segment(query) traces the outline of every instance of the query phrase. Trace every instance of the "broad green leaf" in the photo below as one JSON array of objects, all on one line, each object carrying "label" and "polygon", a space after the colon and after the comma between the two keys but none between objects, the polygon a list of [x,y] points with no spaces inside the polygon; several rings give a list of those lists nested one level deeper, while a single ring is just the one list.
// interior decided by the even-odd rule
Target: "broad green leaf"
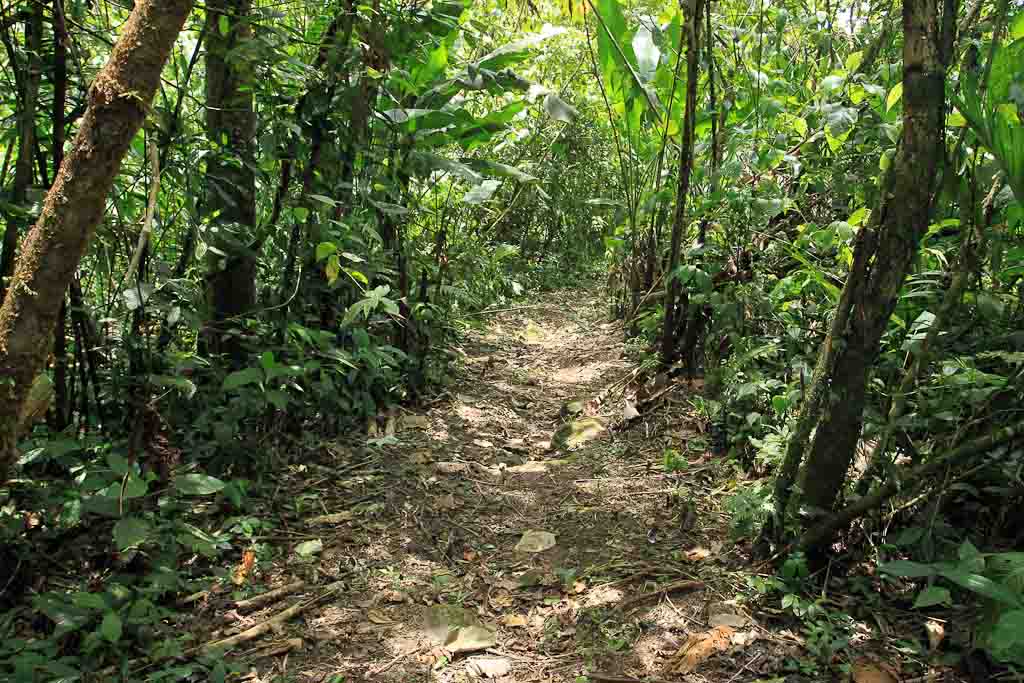
[{"label": "broad green leaf", "polygon": [[123,551],[141,544],[147,539],[151,530],[149,523],[142,519],[137,517],[127,517],[118,521],[115,525],[113,531],[114,540],[119,550]]},{"label": "broad green leaf", "polygon": [[324,195],[318,194],[309,194],[308,197],[316,201],[332,207],[337,205],[337,201],[331,198]]},{"label": "broad green leaf", "polygon": [[1001,661],[1008,662],[1015,661],[1020,662],[1021,654],[1024,649],[1024,610],[1018,610],[1005,611],[1000,615],[999,619],[988,636],[988,644],[996,658]]},{"label": "broad green leaf", "polygon": [[529,50],[542,42],[566,32],[565,28],[545,25],[540,33],[534,34],[500,47],[485,56],[476,62],[476,68],[495,71],[525,59],[529,56]]},{"label": "broad green leaf", "polygon": [[230,23],[228,17],[225,15],[221,15],[218,19],[218,27],[219,31],[222,36],[227,36],[230,32]]},{"label": "broad green leaf", "polygon": [[916,609],[922,609],[938,605],[948,605],[952,603],[951,595],[948,589],[936,586],[931,586],[920,592],[916,598],[913,607]]},{"label": "broad green leaf", "polygon": [[1009,44],[1000,46],[996,51],[992,60],[987,101],[990,109],[1006,103],[1011,99],[1011,86],[1019,82],[1020,74],[1024,72],[1024,39],[1019,39]]},{"label": "broad green leaf", "polygon": [[423,152],[414,152],[413,158],[417,166],[421,167],[427,172],[423,175],[428,176],[435,171],[442,170],[475,184],[481,182],[483,178],[468,165],[464,162],[456,161],[434,154]]},{"label": "broad green leaf", "polygon": [[511,178],[523,183],[538,182],[537,178],[522,171],[516,167],[485,159],[467,159],[463,162],[486,175]]},{"label": "broad green leaf", "polygon": [[1020,11],[1012,21],[1009,30],[1009,37],[1010,41],[1015,41],[1024,38],[1024,11]]},{"label": "broad green leaf", "polygon": [[285,410],[289,402],[289,398],[287,394],[281,391],[275,390],[271,390],[266,393],[266,400],[272,405],[279,410]]},{"label": "broad green leaf", "polygon": [[897,560],[891,562],[880,564],[878,570],[883,573],[905,578],[923,578],[935,576],[938,572],[934,566],[903,560]]},{"label": "broad green leaf", "polygon": [[902,81],[898,83],[891,89],[886,98],[886,111],[891,110],[894,105],[901,100],[903,89],[903,85]]},{"label": "broad green leaf", "polygon": [[845,61],[845,68],[848,73],[853,74],[856,72],[863,60],[863,51],[856,51],[848,55]]},{"label": "broad green leaf", "polygon": [[191,399],[195,394],[197,390],[195,383],[185,377],[157,375],[150,375],[149,382],[158,387],[175,388],[188,399]]},{"label": "broad green leaf", "polygon": [[295,553],[302,557],[310,557],[321,552],[323,548],[323,542],[319,539],[314,539],[298,544],[295,548]]},{"label": "broad green leaf", "polygon": [[315,258],[318,262],[337,252],[337,246],[332,242],[321,242],[316,248]]},{"label": "broad green leaf", "polygon": [[964,540],[958,550],[958,556],[961,561],[966,561],[978,558],[981,554],[979,550],[968,540]]},{"label": "broad green leaf", "polygon": [[110,611],[105,614],[98,630],[99,635],[108,642],[112,643],[116,643],[121,640],[123,626],[122,621],[118,614],[112,611]]},{"label": "broad green leaf", "polygon": [[246,368],[231,373],[224,379],[222,386],[222,390],[229,391],[251,384],[259,384],[263,382],[264,378],[264,374],[260,368]]},{"label": "broad green leaf", "polygon": [[208,475],[197,473],[192,473],[174,477],[173,482],[176,489],[184,495],[209,495],[223,490],[226,484],[219,479]]},{"label": "broad green leaf", "polygon": [[979,574],[966,572],[957,568],[950,568],[941,571],[941,575],[954,583],[979,595],[1019,609],[1022,605],[1021,595],[1011,590],[1007,587]]}]

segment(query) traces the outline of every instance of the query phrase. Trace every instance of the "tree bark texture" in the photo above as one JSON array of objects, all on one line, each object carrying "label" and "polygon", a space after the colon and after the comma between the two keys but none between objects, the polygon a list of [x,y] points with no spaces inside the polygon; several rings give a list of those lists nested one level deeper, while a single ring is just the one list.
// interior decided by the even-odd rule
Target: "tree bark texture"
[{"label": "tree bark texture", "polygon": [[685,5],[687,14],[686,31],[687,53],[687,77],[684,122],[675,210],[672,227],[670,256],[667,274],[667,293],[662,345],[662,363],[668,367],[675,360],[677,348],[676,330],[679,316],[686,313],[679,309],[680,285],[675,273],[679,263],[682,238],[685,229],[686,204],[689,191],[693,164],[699,59],[699,31],[701,24],[700,12],[703,4],[702,0],[687,0]]},{"label": "tree bark texture", "polygon": [[877,244],[863,280],[850,276],[845,287],[851,306],[849,320],[836,339],[832,371],[817,378],[813,392],[822,393],[825,402],[810,447],[801,482],[804,503],[813,511],[831,511],[844,482],[861,432],[868,374],[878,354],[881,340],[903,284],[929,222],[935,183],[944,148],[945,82],[949,48],[943,39],[943,11],[939,0],[905,0],[903,7],[904,49],[902,139],[889,182],[878,210],[877,224]]},{"label": "tree bark texture", "polygon": [[141,126],[160,79],[161,70],[192,6],[192,0],[138,0],[114,47],[108,61],[89,89],[87,106],[75,139],[43,204],[40,217],[24,241],[9,291],[0,310],[0,481],[5,481],[16,456],[19,413],[33,382],[51,350],[51,338],[66,290],[104,212],[105,204],[128,147]]},{"label": "tree bark texture", "polygon": [[215,0],[206,5],[206,118],[207,136],[214,150],[207,158],[204,212],[208,218],[207,241],[212,248],[207,251],[207,292],[212,328],[207,336],[208,348],[212,353],[227,353],[237,360],[242,352],[237,337],[230,333],[231,323],[255,308],[257,256],[253,248],[255,240],[255,181],[253,151],[256,123],[254,104],[254,80],[250,54],[246,54],[247,45],[253,38],[250,16],[252,7],[250,0]]}]

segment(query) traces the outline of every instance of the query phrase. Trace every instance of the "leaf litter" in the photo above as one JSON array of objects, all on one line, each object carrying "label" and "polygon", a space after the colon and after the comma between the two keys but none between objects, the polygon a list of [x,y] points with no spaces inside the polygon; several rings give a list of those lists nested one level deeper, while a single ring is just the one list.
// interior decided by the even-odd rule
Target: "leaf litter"
[{"label": "leaf litter", "polygon": [[[637,367],[624,356],[621,325],[601,320],[602,307],[592,291],[550,293],[526,318],[515,310],[496,316],[491,328],[468,334],[453,389],[411,413],[392,412],[369,421],[369,442],[328,445],[279,485],[297,500],[313,502],[286,519],[278,537],[295,551],[272,562],[254,561],[244,569],[246,591],[290,587],[249,615],[256,625],[272,621],[283,636],[318,646],[290,647],[282,655],[301,679],[328,680],[331,676],[394,683],[421,679],[426,665],[437,683],[453,683],[471,678],[515,683],[535,681],[573,683],[589,673],[597,680],[667,680],[697,672],[708,680],[732,680],[747,665],[733,657],[757,649],[759,674],[774,674],[793,651],[793,640],[772,635],[740,604],[713,605],[743,592],[741,546],[731,541],[721,508],[732,468],[703,459],[692,472],[670,473],[664,469],[664,449],[675,448],[691,461],[704,452],[687,448],[702,439],[703,420],[686,408],[687,385],[666,388],[663,379],[642,401]],[[210,592],[206,609],[230,608],[226,593]],[[263,641],[254,652],[274,653],[274,646]],[[251,665],[268,672],[269,655]],[[297,612],[300,605],[305,619],[277,619]]]}]

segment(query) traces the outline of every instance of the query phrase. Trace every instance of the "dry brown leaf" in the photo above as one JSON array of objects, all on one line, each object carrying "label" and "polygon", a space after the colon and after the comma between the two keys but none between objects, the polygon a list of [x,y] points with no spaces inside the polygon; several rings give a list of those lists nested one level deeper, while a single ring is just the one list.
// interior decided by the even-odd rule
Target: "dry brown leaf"
[{"label": "dry brown leaf", "polygon": [[337,524],[343,522],[352,520],[354,516],[353,511],[349,510],[336,513],[323,515],[311,518],[308,521],[309,524]]},{"label": "dry brown leaf", "polygon": [[933,619],[930,619],[925,622],[925,627],[929,641],[930,650],[934,651],[938,649],[945,637],[945,629],[942,623]]},{"label": "dry brown leaf", "polygon": [[404,415],[401,419],[401,429],[428,429],[430,426],[430,421],[428,417],[423,415]]},{"label": "dry brown leaf", "polygon": [[472,562],[476,561],[478,559],[478,555],[475,551],[469,550],[465,550],[463,553],[463,558],[465,561]]},{"label": "dry brown leaf", "polygon": [[500,619],[500,623],[504,626],[511,628],[515,628],[526,627],[528,622],[525,616],[517,614],[508,614],[510,615],[505,615]]},{"label": "dry brown leaf", "polygon": [[512,595],[504,591],[493,594],[489,599],[490,605],[495,608],[502,608],[509,607],[514,604],[515,601]]},{"label": "dry brown leaf", "polygon": [[245,550],[243,554],[241,563],[235,568],[232,574],[232,583],[239,586],[245,583],[254,564],[255,560],[255,552],[251,550]]},{"label": "dry brown leaf", "polygon": [[379,625],[386,625],[395,623],[390,618],[383,613],[377,610],[370,610],[367,614],[367,618],[371,623]]},{"label": "dry brown leaf", "polygon": [[882,663],[872,661],[868,659],[860,659],[854,662],[852,669],[852,677],[853,683],[898,683],[899,679],[898,675],[888,666]]},{"label": "dry brown leaf", "polygon": [[698,547],[685,551],[684,556],[685,559],[690,562],[697,562],[708,558],[711,554],[710,550],[702,547]]},{"label": "dry brown leaf", "polygon": [[479,657],[469,661],[467,668],[470,674],[478,677],[489,678],[497,678],[508,674],[511,670],[511,663],[508,659],[495,657]]},{"label": "dry brown leaf", "polygon": [[690,634],[674,657],[674,661],[671,666],[672,670],[678,673],[691,673],[700,665],[716,653],[725,651],[730,648],[735,629],[724,625],[702,633]]}]

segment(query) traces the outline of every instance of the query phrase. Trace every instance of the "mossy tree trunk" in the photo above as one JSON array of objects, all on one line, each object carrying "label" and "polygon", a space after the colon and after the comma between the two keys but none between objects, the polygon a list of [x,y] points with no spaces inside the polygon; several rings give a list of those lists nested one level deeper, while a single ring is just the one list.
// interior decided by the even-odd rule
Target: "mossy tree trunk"
[{"label": "mossy tree trunk", "polygon": [[903,130],[899,148],[889,173],[880,204],[855,249],[854,264],[840,300],[836,320],[822,348],[812,385],[777,481],[776,498],[779,515],[784,514],[790,489],[812,427],[814,433],[800,480],[801,502],[811,513],[809,523],[819,514],[831,511],[844,484],[861,432],[868,376],[879,350],[880,341],[896,304],[898,296],[930,220],[934,190],[944,148],[945,82],[953,34],[947,26],[955,19],[955,0],[947,0],[944,8],[940,0],[905,0],[903,7]]},{"label": "mossy tree trunk", "polygon": [[192,6],[192,0],[137,0],[105,67],[100,72],[89,90],[87,107],[71,147],[44,202],[38,220],[23,242],[9,291],[0,308],[0,482],[5,481],[16,458],[20,414],[35,377],[41,371],[52,348],[52,336],[64,295],[103,213],[108,196],[129,145],[143,123],[159,81],[162,68]]}]

